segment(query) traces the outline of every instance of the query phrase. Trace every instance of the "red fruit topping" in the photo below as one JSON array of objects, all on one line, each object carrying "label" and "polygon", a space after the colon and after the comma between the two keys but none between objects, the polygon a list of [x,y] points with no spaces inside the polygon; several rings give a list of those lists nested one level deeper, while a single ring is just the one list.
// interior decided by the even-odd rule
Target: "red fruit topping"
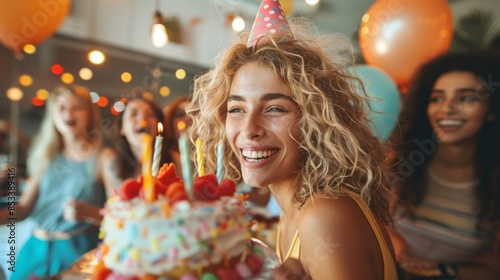
[{"label": "red fruit topping", "polygon": [[245,262],[246,264],[254,274],[259,272],[261,269],[263,264],[263,260],[261,256],[256,253],[253,253],[249,256],[248,256]]},{"label": "red fruit topping", "polygon": [[235,269],[229,268],[224,269],[224,268],[222,269],[218,269],[217,272],[217,276],[219,280],[235,280],[242,279],[242,278]]},{"label": "red fruit topping", "polygon": [[217,178],[215,174],[211,173],[212,174],[207,174],[203,176],[197,177],[195,179],[195,183],[199,181],[212,182],[216,184],[217,184]]},{"label": "red fruit topping", "polygon": [[185,191],[184,184],[181,182],[172,182],[167,188],[165,195],[169,200],[170,198],[170,197],[179,192],[185,193]]},{"label": "red fruit topping", "polygon": [[[215,181],[210,179],[211,178],[205,178],[203,177],[208,177],[208,174],[207,176],[201,177],[196,178],[194,183],[193,184],[193,193],[195,200],[204,201],[210,201],[217,200],[219,197],[219,189],[216,180],[216,178]],[[215,174],[214,177],[215,178]]]},{"label": "red fruit topping", "polygon": [[219,186],[219,192],[220,196],[233,196],[236,190],[236,186],[235,182],[229,179],[224,179]]},{"label": "red fruit topping", "polygon": [[185,200],[188,200],[187,194],[184,192],[174,192],[169,198],[169,205],[173,205],[177,202]]},{"label": "red fruit topping", "polygon": [[165,194],[167,190],[167,186],[165,185],[159,180],[155,178],[154,181],[155,181],[154,185],[155,193],[155,198],[157,198],[159,194],[164,195],[166,195]]},{"label": "red fruit topping", "polygon": [[157,179],[161,181],[165,186],[169,186],[172,182],[181,180],[177,175],[175,169],[175,167],[173,163],[168,163],[170,164],[164,164],[160,169],[158,173]]},{"label": "red fruit topping", "polygon": [[122,184],[119,189],[118,194],[121,200],[130,200],[138,196],[140,191],[142,188],[142,184],[137,181],[133,179],[126,179]]}]

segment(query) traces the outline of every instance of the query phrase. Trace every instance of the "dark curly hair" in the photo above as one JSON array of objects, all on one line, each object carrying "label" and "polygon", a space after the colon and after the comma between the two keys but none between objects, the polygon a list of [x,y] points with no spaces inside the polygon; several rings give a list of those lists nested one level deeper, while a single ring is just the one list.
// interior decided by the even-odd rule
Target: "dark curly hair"
[{"label": "dark curly hair", "polygon": [[[131,177],[138,169],[141,163],[135,158],[128,142],[125,136],[120,134],[123,123],[123,113],[126,111],[124,110],[115,118],[113,126],[113,147],[117,153],[116,159],[114,163],[117,175],[120,179],[124,180]],[[152,109],[157,119],[165,126],[164,121],[164,116],[161,108],[154,102],[146,98],[141,94],[135,94],[125,98],[125,102],[126,106],[130,102],[136,100],[147,103]],[[164,140],[162,144],[162,152],[160,166],[161,166],[165,163],[173,162],[169,154],[166,141]]]},{"label": "dark curly hair", "polygon": [[[410,84],[408,91],[404,99],[403,110],[400,117],[400,130],[396,129],[391,136],[390,141],[393,145],[393,149],[399,156],[394,158],[395,176],[400,186],[398,190],[398,201],[394,205],[410,216],[413,216],[413,209],[422,203],[426,193],[425,177],[427,165],[435,151],[432,147],[438,143],[427,115],[427,109],[433,87],[438,78],[444,74],[457,71],[473,73],[483,85],[486,90],[482,97],[487,98],[489,102],[490,113],[494,115],[494,119],[485,122],[478,135],[476,158],[476,169],[478,173],[479,187],[476,192],[480,218],[485,226],[500,219],[500,145],[500,85],[500,53],[486,52],[481,53],[471,52],[469,53],[449,53],[442,55],[423,65],[419,70]],[[426,153],[418,163],[413,158],[417,150]]]}]

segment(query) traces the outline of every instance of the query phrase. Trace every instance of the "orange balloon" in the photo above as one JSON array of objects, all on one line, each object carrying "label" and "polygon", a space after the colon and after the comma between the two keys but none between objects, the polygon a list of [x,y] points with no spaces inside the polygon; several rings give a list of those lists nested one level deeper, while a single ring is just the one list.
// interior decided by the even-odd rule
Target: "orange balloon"
[{"label": "orange balloon", "polygon": [[360,49],[367,63],[380,68],[390,75],[399,86],[403,87],[407,85],[413,74],[419,66],[438,55],[447,51],[451,44],[453,33],[453,20],[451,10],[446,0],[381,0],[374,3],[365,14],[362,19],[359,31],[359,39]]},{"label": "orange balloon", "polygon": [[282,7],[283,11],[284,12],[286,16],[290,16],[292,14],[294,7],[294,5],[293,0],[279,0]]},{"label": "orange balloon", "polygon": [[27,44],[31,44],[36,45],[52,36],[65,18],[70,8],[70,0],[4,0],[0,0],[0,36],[0,43],[17,53]]}]

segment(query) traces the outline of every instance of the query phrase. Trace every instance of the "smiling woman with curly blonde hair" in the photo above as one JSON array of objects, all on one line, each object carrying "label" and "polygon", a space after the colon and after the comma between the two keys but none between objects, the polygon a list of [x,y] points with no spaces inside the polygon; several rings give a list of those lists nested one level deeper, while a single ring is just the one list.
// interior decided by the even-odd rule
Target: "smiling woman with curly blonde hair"
[{"label": "smiling woman with curly blonde hair", "polygon": [[[238,42],[221,54],[213,69],[195,79],[193,100],[186,110],[193,118],[192,134],[202,139],[205,153],[205,168],[209,173],[216,170],[217,143],[223,139],[226,147],[224,162],[226,177],[257,187],[269,187],[283,211],[278,232],[277,253],[284,266],[290,264],[296,267],[297,258],[303,268],[301,272],[315,279],[396,279],[392,250],[384,225],[390,221],[384,196],[386,189],[385,170],[382,165],[383,157],[378,139],[372,134],[365,109],[368,105],[365,96],[357,92],[362,82],[347,71],[344,54],[335,51],[341,44],[328,38],[321,39],[297,25],[292,35],[280,36],[273,33],[265,34],[251,43],[246,35]],[[278,269],[277,274],[286,270]]]}]

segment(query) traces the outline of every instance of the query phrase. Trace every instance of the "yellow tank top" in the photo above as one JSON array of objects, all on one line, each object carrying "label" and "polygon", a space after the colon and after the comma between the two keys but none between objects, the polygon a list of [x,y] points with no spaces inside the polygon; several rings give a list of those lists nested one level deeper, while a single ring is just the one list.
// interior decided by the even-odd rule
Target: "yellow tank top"
[{"label": "yellow tank top", "polygon": [[[365,203],[361,198],[347,191],[346,193],[357,203],[370,225],[373,230],[376,237],[382,254],[384,267],[384,280],[392,280],[397,279],[397,273],[394,261],[390,250],[380,229],[376,220],[371,211]],[[280,229],[280,225],[278,225],[277,233],[276,248],[276,253],[281,264],[282,263],[289,258],[294,258],[300,260],[300,238],[297,230],[295,234],[289,249],[284,259],[281,253],[280,247],[281,239]]]}]

